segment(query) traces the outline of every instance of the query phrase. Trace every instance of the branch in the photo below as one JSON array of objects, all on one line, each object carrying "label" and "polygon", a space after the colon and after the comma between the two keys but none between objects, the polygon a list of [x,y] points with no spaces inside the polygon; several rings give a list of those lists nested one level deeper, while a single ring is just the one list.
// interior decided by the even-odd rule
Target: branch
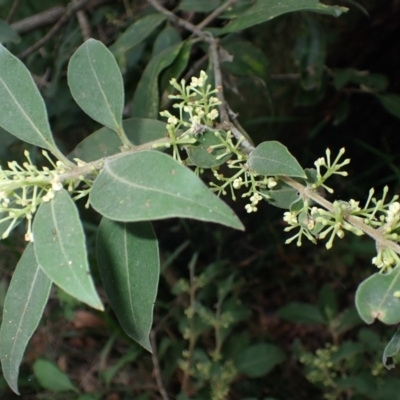
[{"label": "branch", "polygon": [[152,358],[154,370],[154,373],[159,391],[163,399],[164,400],[169,400],[169,397],[163,384],[160,368],[158,359],[157,354],[157,345],[155,335],[155,331],[151,330],[150,334],[150,338],[152,347]]},{"label": "branch", "polygon": [[226,2],[216,9],[210,14],[202,21],[198,24],[197,25],[197,29],[202,29],[208,25],[221,14],[227,9],[233,5],[238,1],[236,0],[227,0]]},{"label": "branch", "polygon": [[22,59],[25,58],[40,48],[50,40],[61,28],[75,13],[85,7],[90,0],[82,0],[78,3],[72,3],[62,17],[58,21],[50,30],[48,33],[33,45],[28,48],[17,56]]}]

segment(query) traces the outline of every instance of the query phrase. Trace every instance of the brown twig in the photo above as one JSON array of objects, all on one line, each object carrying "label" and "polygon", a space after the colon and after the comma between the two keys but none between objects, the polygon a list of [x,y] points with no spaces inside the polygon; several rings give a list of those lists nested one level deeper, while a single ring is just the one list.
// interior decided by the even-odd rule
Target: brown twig
[{"label": "brown twig", "polygon": [[158,358],[157,353],[157,346],[155,334],[155,333],[153,329],[150,333],[150,337],[152,348],[152,358],[155,378],[156,380],[157,386],[163,400],[169,400],[169,397],[163,384],[160,367]]},{"label": "brown twig", "polygon": [[13,3],[11,8],[9,12],[7,17],[6,22],[9,23],[11,22],[19,6],[21,1],[19,0],[14,0],[14,3]]},{"label": "brown twig", "polygon": [[82,0],[78,3],[74,4],[74,2],[72,3],[62,17],[58,21],[50,30],[49,32],[34,44],[19,54],[18,57],[22,59],[25,58],[40,48],[50,40],[61,28],[75,13],[83,8],[91,0]]},{"label": "brown twig", "polygon": [[[80,10],[76,12],[76,16],[82,33],[82,36],[84,40],[85,41],[91,38],[92,36],[90,23],[88,19],[84,10]],[[78,1],[79,0],[75,0],[76,5]]]},{"label": "brown twig", "polygon": [[236,0],[227,0],[226,2],[216,9],[210,14],[202,21],[198,24],[197,25],[197,29],[202,29],[207,26],[215,19],[227,9],[233,5],[238,1]]}]

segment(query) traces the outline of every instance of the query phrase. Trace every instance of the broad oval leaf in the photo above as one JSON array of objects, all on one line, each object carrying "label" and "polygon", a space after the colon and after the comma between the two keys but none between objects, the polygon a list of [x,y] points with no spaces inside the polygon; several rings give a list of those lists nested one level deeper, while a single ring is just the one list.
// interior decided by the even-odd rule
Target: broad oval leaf
[{"label": "broad oval leaf", "polygon": [[50,293],[51,285],[51,281],[42,270],[36,261],[33,243],[29,243],[24,252],[14,272],[5,300],[2,325],[0,331],[0,353],[3,375],[5,379],[13,391],[18,394],[18,381],[19,367],[26,347],[30,339],[37,327],[39,323]]},{"label": "broad oval leaf", "polygon": [[127,334],[147,350],[151,352],[151,346],[149,335],[153,319],[153,310],[158,287],[160,269],[157,238],[150,222],[125,223],[112,221],[104,217],[99,225],[96,248],[99,272],[110,303],[122,327]]},{"label": "broad oval leaf", "polygon": [[283,14],[298,11],[312,11],[337,17],[349,9],[345,7],[325,5],[316,0],[263,0],[261,1],[257,1],[254,5],[238,16],[238,18],[231,22],[223,28],[220,34],[231,32],[239,31],[247,28],[273,19]]},{"label": "broad oval leaf", "polygon": [[242,373],[251,378],[261,377],[269,372],[277,365],[281,363],[285,360],[285,356],[282,350],[277,346],[270,344],[261,343],[247,347],[238,354],[235,358],[235,366],[240,373]]},{"label": "broad oval leaf", "polygon": [[122,117],[124,102],[124,90],[122,77],[118,66],[115,59],[112,54],[102,42],[93,39],[89,39],[83,44],[78,49],[71,58],[68,67],[68,83],[73,97],[83,111],[96,121],[119,133],[122,129]]},{"label": "broad oval leaf", "polygon": [[184,42],[182,42],[166,49],[152,58],[146,67],[137,86],[132,103],[132,116],[138,118],[144,118],[157,119],[159,110],[159,87],[158,83],[159,75],[164,69],[171,65],[179,53]]},{"label": "broad oval leaf", "polygon": [[36,214],[33,224],[33,233],[35,244],[36,259],[49,278],[68,294],[92,307],[100,310],[104,309],[96,290],[90,273],[87,259],[85,239],[83,230],[76,206],[67,191],[63,189],[55,193],[55,198],[50,201],[41,204]]},{"label": "broad oval leaf", "polygon": [[[69,159],[78,158],[84,161],[89,162],[97,160],[101,158],[110,156],[114,154],[120,153],[121,142],[118,136],[114,135],[109,128],[103,127],[90,135],[80,142],[72,152],[68,156]],[[163,138],[167,132],[165,123],[157,120],[132,118],[123,121],[123,127],[126,135],[132,144],[139,145],[159,139]]]},{"label": "broad oval leaf", "polygon": [[367,324],[372,324],[376,318],[387,325],[395,324],[400,322],[400,299],[394,296],[395,292],[400,291],[400,265],[389,273],[385,274],[375,273],[361,283],[356,292],[355,303],[360,316]]},{"label": "broad oval leaf", "polygon": [[163,153],[154,151],[142,151],[125,155],[111,161],[106,162],[101,172],[95,181],[90,194],[90,203],[94,209],[107,218],[118,221],[128,222],[154,220],[175,217],[190,218],[219,223],[238,229],[243,229],[243,226],[232,210],[221,200],[213,194],[205,185],[192,171],[178,163],[169,156]]},{"label": "broad oval leaf", "polygon": [[0,126],[16,137],[28,143],[47,149],[51,151],[56,148],[47,118],[47,114],[44,102],[29,72],[23,63],[0,44],[0,96],[1,100],[0,119]]},{"label": "broad oval leaf", "polygon": [[278,181],[277,185],[271,190],[263,191],[269,196],[268,203],[276,207],[286,209],[290,209],[291,204],[299,200],[299,195],[296,189],[293,188],[281,181]]},{"label": "broad oval leaf", "polygon": [[316,307],[310,304],[297,302],[292,302],[281,308],[277,312],[278,316],[293,323],[300,324],[326,324],[327,322],[320,310]]},{"label": "broad oval leaf", "polygon": [[261,175],[267,175],[272,176],[281,175],[293,177],[307,178],[306,174],[297,161],[290,153],[286,147],[277,141],[269,141],[262,143],[255,148],[249,156],[248,163],[251,169],[255,172]]},{"label": "broad oval leaf", "polygon": [[49,361],[44,359],[40,359],[35,361],[33,365],[33,371],[36,378],[42,387],[53,392],[59,393],[57,392],[73,391],[78,393],[79,389],[72,383],[68,376],[59,369],[56,365]]},{"label": "broad oval leaf", "polygon": [[[219,147],[213,150],[212,146],[217,146],[222,144],[221,140],[217,137],[213,131],[208,131],[203,134],[198,136],[197,139],[196,144],[187,147],[187,153],[189,158],[193,164],[201,168],[211,168],[219,166],[223,164],[231,158],[232,154],[223,155],[226,153],[226,149],[223,147]],[[220,131],[219,134],[226,136],[226,132]]]}]

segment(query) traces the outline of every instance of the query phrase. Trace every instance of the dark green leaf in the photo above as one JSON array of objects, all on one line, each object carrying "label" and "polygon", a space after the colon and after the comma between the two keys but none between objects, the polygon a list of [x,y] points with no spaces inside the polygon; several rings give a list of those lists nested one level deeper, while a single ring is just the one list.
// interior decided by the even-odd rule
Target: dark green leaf
[{"label": "dark green leaf", "polygon": [[385,274],[375,273],[361,283],[357,289],[355,301],[357,309],[362,319],[368,324],[372,324],[376,318],[386,324],[395,324],[400,322],[400,299],[394,296],[395,292],[400,291],[400,267],[398,266],[389,273]]},{"label": "dark green leaf", "polygon": [[112,307],[122,327],[127,334],[147,350],[151,352],[151,345],[149,335],[153,319],[153,310],[157,292],[160,270],[157,240],[151,224],[147,222],[129,223],[116,222],[103,218],[98,230],[96,250],[99,270],[103,284]]},{"label": "dark green leaf", "polygon": [[340,100],[335,109],[335,111],[333,121],[333,125],[337,126],[346,120],[349,114],[350,108],[350,103],[349,98],[347,95],[346,97],[341,100]]},{"label": "dark green leaf", "polygon": [[154,42],[153,49],[152,58],[158,54],[165,49],[169,47],[177,44],[181,42],[181,35],[177,29],[169,25],[167,25],[158,35]]},{"label": "dark green leaf", "polygon": [[44,102],[29,72],[21,61],[15,57],[4,47],[0,43],[0,96],[1,100],[0,119],[0,126],[13,135],[24,141],[40,147],[52,150],[56,148],[47,118],[47,114]]},{"label": "dark green leaf", "polygon": [[179,10],[198,12],[207,12],[212,11],[219,5],[220,1],[221,0],[182,0],[179,6]]},{"label": "dark green leaf", "polygon": [[395,368],[395,367],[394,363],[390,364],[387,364],[387,359],[392,357],[398,353],[400,349],[400,328],[397,328],[397,330],[391,339],[389,343],[385,347],[382,360],[385,367],[389,370]]},{"label": "dark green leaf", "polygon": [[33,224],[33,233],[35,244],[36,259],[49,278],[62,289],[73,297],[99,310],[104,310],[103,306],[94,286],[90,273],[87,259],[85,239],[83,230],[76,206],[67,191],[63,189],[55,193],[55,198],[50,201],[41,204],[36,214]]},{"label": "dark green leaf", "polygon": [[73,97],[80,107],[94,120],[117,132],[122,131],[122,115],[124,103],[124,90],[122,77],[118,66],[114,57],[104,44],[94,39],[90,39],[83,43],[78,49],[71,58],[68,67],[68,83]]},{"label": "dark green leaf", "polygon": [[0,20],[0,43],[17,43],[20,41],[20,37],[16,31],[7,24],[4,20]]},{"label": "dark green leaf", "polygon": [[251,378],[261,377],[269,372],[277,365],[281,363],[285,360],[285,356],[282,350],[278,347],[274,345],[261,343],[263,344],[259,344],[253,345],[240,352],[235,358],[235,365],[238,371]]},{"label": "dark green leaf", "polygon": [[332,288],[329,284],[324,284],[319,292],[318,301],[318,306],[322,313],[326,316],[327,320],[331,320],[337,315],[338,311],[338,307],[336,294]]},{"label": "dark green leaf", "polygon": [[230,208],[221,200],[211,193],[201,180],[191,171],[163,153],[154,151],[142,151],[136,153],[128,154],[112,161],[106,162],[100,174],[93,185],[90,195],[90,202],[94,209],[107,218],[118,221],[129,222],[161,219],[173,217],[193,218],[199,220],[220,223],[238,229],[243,229],[242,224]]},{"label": "dark green leaf", "polygon": [[278,181],[277,185],[271,190],[265,191],[270,198],[268,201],[270,204],[276,207],[285,209],[289,209],[291,204],[297,201],[299,197],[297,190],[289,186],[282,181]]},{"label": "dark green leaf", "polygon": [[159,74],[174,61],[176,57],[179,53],[183,42],[166,49],[150,60],[139,82],[134,95],[132,105],[132,117],[143,118],[157,119],[159,110],[159,89],[158,82]]},{"label": "dark green leaf", "polygon": [[264,53],[250,42],[240,39],[233,35],[233,38],[227,42],[223,42],[223,47],[233,56],[233,60],[230,62],[228,61],[223,63],[224,68],[228,70],[231,73],[237,75],[244,75],[257,76],[263,80],[267,80],[269,75],[268,68],[268,62]]},{"label": "dark green leaf", "polygon": [[302,88],[307,91],[319,89],[321,87],[325,68],[326,46],[324,33],[319,24],[316,20],[307,17],[304,19],[305,25],[305,29],[302,35],[298,36],[295,51],[295,63],[300,68],[301,74],[301,80]]},{"label": "dark green leaf", "polygon": [[395,94],[392,94],[388,93],[390,94],[378,95],[377,96],[378,100],[379,100],[384,108],[390,113],[398,118],[400,118],[400,96]]},{"label": "dark green leaf", "polygon": [[357,84],[368,88],[375,91],[383,91],[387,88],[388,84],[388,80],[386,76],[381,74],[372,74],[368,71],[363,71],[350,68],[334,70],[334,84],[337,90],[339,90],[349,83]]},{"label": "dark green leaf", "polygon": [[329,6],[321,3],[317,0],[288,0],[284,1],[276,0],[262,0],[256,2],[254,5],[238,16],[239,17],[224,27],[221,33],[225,33],[239,31],[247,28],[270,20],[276,17],[290,12],[301,11],[312,11],[337,17],[348,10],[346,7],[334,6]]},{"label": "dark green leaf", "polygon": [[253,171],[261,175],[267,175],[271,176],[280,175],[295,177],[306,178],[305,173],[295,158],[291,155],[286,147],[277,141],[271,141],[267,142],[264,142],[257,146],[252,152],[249,157],[248,164]]},{"label": "dark green leaf", "polygon": [[3,322],[0,331],[0,353],[3,375],[5,379],[13,391],[18,394],[18,381],[19,367],[26,347],[30,339],[38,325],[49,296],[51,287],[51,281],[36,262],[33,243],[29,243],[24,252],[14,272],[5,300],[3,315]]},{"label": "dark green leaf", "polygon": [[310,304],[303,303],[297,302],[293,302],[281,308],[277,311],[277,315],[282,318],[294,323],[299,324],[326,324],[326,320],[318,308]]},{"label": "dark green leaf", "polygon": [[[222,156],[226,151],[225,147],[220,147],[213,150],[211,146],[221,145],[221,140],[217,137],[213,131],[208,131],[203,134],[197,137],[197,141],[195,145],[188,146],[187,151],[188,156],[192,163],[197,166],[203,168],[211,168],[219,166],[223,164],[230,159],[232,155],[228,154],[218,159],[216,157]],[[223,131],[219,131],[220,136],[226,136],[226,133]]]},{"label": "dark green leaf", "polygon": [[[113,135],[111,130],[107,127],[103,127],[90,135],[80,142],[73,151],[69,155],[69,159],[78,158],[84,161],[89,162],[113,155],[121,152],[121,140],[115,135]],[[123,128],[129,140],[135,145],[139,145],[159,139],[164,138],[167,131],[165,123],[157,120],[132,118],[123,121]]]},{"label": "dark green leaf", "polygon": [[33,370],[36,378],[42,387],[53,392],[73,391],[79,393],[78,389],[71,381],[68,376],[61,371],[58,367],[49,361],[40,359],[33,364]]},{"label": "dark green leaf", "polygon": [[144,40],[153,32],[155,28],[163,22],[166,18],[165,16],[159,13],[152,13],[154,14],[147,15],[143,17],[131,24],[125,32],[119,36],[115,43],[110,47],[110,49],[114,56],[118,59],[119,63],[123,60],[122,64],[126,64],[125,57],[125,53],[129,50],[136,46]]}]

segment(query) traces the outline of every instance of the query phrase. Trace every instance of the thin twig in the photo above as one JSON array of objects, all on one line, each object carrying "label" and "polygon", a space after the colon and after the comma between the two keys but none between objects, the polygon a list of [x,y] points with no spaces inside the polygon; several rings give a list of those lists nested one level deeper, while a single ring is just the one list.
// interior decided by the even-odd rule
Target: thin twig
[{"label": "thin twig", "polygon": [[227,9],[233,5],[238,1],[236,0],[227,0],[226,2],[216,9],[210,14],[202,21],[198,24],[197,25],[197,29],[202,29],[207,26],[215,19]]},{"label": "thin twig", "polygon": [[150,334],[150,338],[152,347],[152,358],[154,370],[154,373],[158,389],[163,399],[164,400],[169,400],[169,397],[163,384],[160,367],[158,358],[157,353],[157,346],[155,334],[154,330],[151,330]]},{"label": "thin twig", "polygon": [[[84,40],[85,41],[91,38],[92,36],[91,28],[90,23],[88,19],[84,10],[80,10],[76,12],[76,16],[82,33],[82,36]],[[78,0],[75,0],[76,5],[78,2]]]},{"label": "thin twig", "polygon": [[72,3],[64,14],[53,27],[52,27],[48,33],[34,44],[19,54],[18,57],[22,59],[25,58],[40,48],[49,41],[74,14],[85,6],[90,0],[82,0],[78,3],[74,4]]},{"label": "thin twig", "polygon": [[193,33],[207,42],[210,43],[211,39],[209,35],[198,28],[190,22],[182,19],[177,16],[172,12],[168,10],[163,6],[156,0],[147,0],[149,4],[150,4],[158,11],[169,18],[171,21]]},{"label": "thin twig", "polygon": [[14,3],[13,3],[6,20],[7,23],[9,24],[12,20],[20,4],[20,0],[14,0]]}]

